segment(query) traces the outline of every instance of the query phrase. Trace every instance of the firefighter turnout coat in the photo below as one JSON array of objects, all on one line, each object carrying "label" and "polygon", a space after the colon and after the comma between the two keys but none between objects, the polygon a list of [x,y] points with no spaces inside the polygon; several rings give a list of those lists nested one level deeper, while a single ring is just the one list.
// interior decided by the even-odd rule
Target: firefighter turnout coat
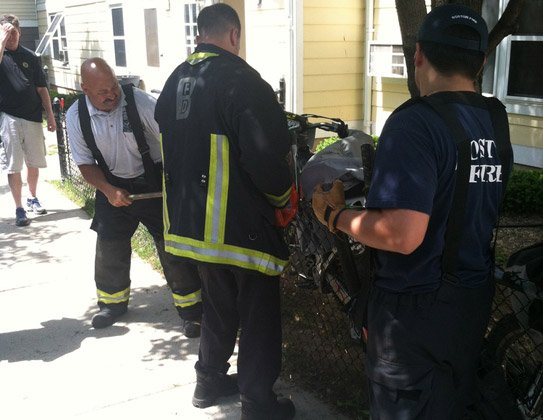
[{"label": "firefighter turnout coat", "polygon": [[291,177],[286,157],[290,147],[286,118],[270,85],[241,58],[213,45],[201,44],[187,60],[175,69],[167,81],[157,103],[155,116],[160,126],[164,168],[164,188],[163,192],[166,252],[197,261],[239,267],[274,276],[280,274],[286,266],[288,254],[280,229],[276,226],[274,209],[286,205],[290,195]]}]

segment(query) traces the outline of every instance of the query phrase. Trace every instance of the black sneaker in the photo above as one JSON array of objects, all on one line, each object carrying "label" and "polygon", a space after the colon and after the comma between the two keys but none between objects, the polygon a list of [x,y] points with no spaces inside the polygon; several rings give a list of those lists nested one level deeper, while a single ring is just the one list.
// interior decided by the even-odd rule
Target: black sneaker
[{"label": "black sneaker", "polygon": [[108,327],[112,325],[116,322],[119,317],[127,312],[127,307],[123,305],[124,306],[119,307],[107,306],[102,307],[100,311],[93,317],[92,321],[92,325],[95,329],[99,329]]},{"label": "black sneaker", "polygon": [[28,218],[26,214],[26,211],[21,207],[17,208],[16,209],[16,218],[15,222],[16,226],[20,226],[20,227],[29,225],[30,224],[30,220]]},{"label": "black sneaker", "polygon": [[45,214],[48,212],[41,205],[37,197],[32,197],[34,198],[28,198],[26,204],[28,209],[33,212],[37,214]]},{"label": "black sneaker", "polygon": [[200,337],[201,329],[201,322],[198,320],[189,320],[181,319],[182,323],[182,327],[184,335],[188,338],[196,338]]}]

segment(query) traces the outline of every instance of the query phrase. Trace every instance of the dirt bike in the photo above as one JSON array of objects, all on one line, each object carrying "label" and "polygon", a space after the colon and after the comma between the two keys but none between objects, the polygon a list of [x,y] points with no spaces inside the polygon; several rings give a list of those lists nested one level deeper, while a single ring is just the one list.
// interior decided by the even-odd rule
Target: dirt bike
[{"label": "dirt bike", "polygon": [[[290,273],[297,277],[296,286],[308,288],[317,288],[324,293],[333,293],[343,310],[350,316],[350,335],[356,342],[362,342],[361,322],[363,315],[358,308],[357,302],[365,299],[364,292],[368,290],[371,275],[369,250],[343,233],[333,234],[315,218],[310,202],[314,186],[321,184],[329,187],[337,177],[344,182],[347,207],[360,208],[364,206],[373,167],[374,145],[372,138],[360,130],[351,130],[341,119],[324,117],[310,114],[299,115],[287,113],[288,125],[292,140],[290,158],[290,163],[295,186],[299,194],[297,215],[287,227],[285,234],[290,253]],[[313,152],[315,145],[315,134],[318,129],[336,134],[339,140],[317,153]]]}]

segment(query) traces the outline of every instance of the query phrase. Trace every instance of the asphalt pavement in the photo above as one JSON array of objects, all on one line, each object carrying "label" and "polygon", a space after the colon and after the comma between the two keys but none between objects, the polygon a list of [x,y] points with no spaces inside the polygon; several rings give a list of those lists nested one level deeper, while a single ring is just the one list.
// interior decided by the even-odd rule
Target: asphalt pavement
[{"label": "asphalt pavement", "polygon": [[[97,311],[93,273],[95,233],[89,229],[90,220],[87,214],[55,188],[51,181],[60,180],[58,156],[50,153],[47,169],[41,171],[38,196],[48,213],[42,216],[28,213],[32,223],[24,228],[15,226],[15,210],[5,173],[0,174],[0,420],[125,419],[239,419],[241,405],[238,396],[221,399],[219,405],[203,409],[194,408],[190,402],[196,381],[194,367],[198,352],[198,339],[188,339],[182,334],[179,319],[162,274],[134,255],[132,261],[132,290],[128,313],[112,327],[96,331],[91,325],[91,318]],[[296,419],[340,419],[344,418],[307,392],[285,381],[277,381],[276,393],[292,398],[297,408]],[[47,138],[48,150],[54,151],[55,137],[49,134]],[[235,372],[237,349],[231,360],[231,373]],[[22,193],[25,201],[27,192],[25,185]]]}]

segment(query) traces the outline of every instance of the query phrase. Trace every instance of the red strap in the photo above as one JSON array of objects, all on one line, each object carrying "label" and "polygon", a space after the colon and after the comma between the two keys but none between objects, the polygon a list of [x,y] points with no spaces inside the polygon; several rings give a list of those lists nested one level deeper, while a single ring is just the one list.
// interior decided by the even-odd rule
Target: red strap
[{"label": "red strap", "polygon": [[278,226],[283,228],[287,227],[290,222],[294,219],[297,213],[298,209],[298,193],[294,185],[291,188],[289,203],[284,207],[275,209],[275,214],[276,222]]}]

